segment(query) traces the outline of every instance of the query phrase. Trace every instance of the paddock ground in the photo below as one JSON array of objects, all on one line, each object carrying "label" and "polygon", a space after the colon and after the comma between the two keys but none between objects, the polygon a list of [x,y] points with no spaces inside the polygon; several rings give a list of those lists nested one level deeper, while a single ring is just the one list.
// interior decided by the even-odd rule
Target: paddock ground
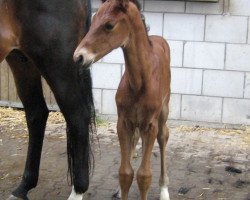
[{"label": "paddock ground", "polygon": [[[228,129],[221,129],[201,128],[197,126],[170,126],[170,137],[167,149],[168,168],[170,181],[169,191],[172,200],[196,199],[217,200],[250,200],[250,129],[246,127],[240,130]],[[59,113],[51,113],[49,121],[47,126],[42,157],[39,182],[37,187],[29,193],[30,200],[66,200],[70,192],[71,188],[67,182],[66,144],[65,131],[65,124],[63,119]],[[6,199],[12,190],[16,187],[20,180],[24,166],[27,148],[27,129],[25,125],[24,115],[22,111],[14,111],[11,109],[4,109],[0,108],[0,199]],[[99,141],[94,137],[93,149],[95,156],[95,167],[91,182],[89,189],[84,198],[86,200],[107,200],[112,199],[112,193],[117,186],[118,181],[118,177],[117,173],[120,159],[119,150],[116,133],[115,122],[99,122],[98,129],[98,135]],[[159,190],[158,183],[160,164],[159,151],[156,143],[153,153],[152,158],[153,177],[152,186],[149,192],[149,200],[154,200],[159,199]],[[129,200],[139,199],[139,192],[135,181],[134,181],[129,194]],[[141,156],[140,149],[140,145],[138,145],[137,152],[134,159],[133,165],[135,169],[138,167]]]}]

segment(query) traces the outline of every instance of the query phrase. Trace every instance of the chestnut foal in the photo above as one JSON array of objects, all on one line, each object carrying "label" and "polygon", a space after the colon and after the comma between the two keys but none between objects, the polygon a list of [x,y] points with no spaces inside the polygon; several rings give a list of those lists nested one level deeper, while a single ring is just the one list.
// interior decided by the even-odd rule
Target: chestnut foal
[{"label": "chestnut foal", "polygon": [[169,111],[170,85],[170,50],[168,44],[162,37],[156,36],[148,36],[138,8],[135,4],[126,0],[108,0],[103,3],[94,17],[89,31],[77,48],[74,54],[74,59],[79,62],[84,66],[89,66],[89,64],[97,61],[115,48],[122,47],[124,54],[126,67],[125,72],[121,80],[116,96],[116,101],[118,113],[118,120],[117,129],[121,151],[121,163],[119,171],[119,177],[122,200],[128,199],[128,192],[133,180],[134,174],[131,164],[131,159],[140,135],[143,149],[142,161],[136,175],[141,197],[142,200],[146,200],[149,188],[151,184],[152,176],[150,159],[156,137],[160,146],[161,160],[161,171],[159,183],[161,188],[160,200],[169,200],[168,185],[168,178],[166,170],[166,158],[165,149],[169,134],[166,124]]}]

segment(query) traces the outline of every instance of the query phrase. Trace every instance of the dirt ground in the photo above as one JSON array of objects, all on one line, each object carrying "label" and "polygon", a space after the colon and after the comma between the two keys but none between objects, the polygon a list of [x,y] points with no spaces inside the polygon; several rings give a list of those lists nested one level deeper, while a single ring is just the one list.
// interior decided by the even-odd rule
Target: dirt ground
[{"label": "dirt ground", "polygon": [[[170,126],[170,137],[167,149],[168,168],[170,181],[169,189],[171,200],[196,199],[217,200],[250,200],[250,128],[240,130],[201,128],[197,126]],[[70,192],[71,188],[67,182],[66,140],[65,137],[65,124],[63,119],[59,113],[52,113],[47,126],[42,157],[38,186],[29,193],[30,200],[66,200]],[[6,199],[20,181],[25,162],[28,136],[23,112],[10,109],[0,109],[0,199]],[[96,138],[92,146],[95,156],[95,165],[94,174],[91,179],[90,187],[84,198],[86,200],[105,200],[112,199],[112,192],[116,189],[118,181],[118,170],[120,158],[119,153],[119,147],[116,133],[115,122],[101,122],[98,127],[98,131],[99,145]],[[159,199],[159,191],[158,182],[160,170],[160,161],[158,145],[155,144],[152,159],[153,179],[151,188],[149,192],[149,200],[154,200]],[[134,181],[129,194],[129,200],[139,199],[138,187]],[[133,163],[134,169],[138,168],[141,156],[140,145],[138,145],[137,152]]]}]

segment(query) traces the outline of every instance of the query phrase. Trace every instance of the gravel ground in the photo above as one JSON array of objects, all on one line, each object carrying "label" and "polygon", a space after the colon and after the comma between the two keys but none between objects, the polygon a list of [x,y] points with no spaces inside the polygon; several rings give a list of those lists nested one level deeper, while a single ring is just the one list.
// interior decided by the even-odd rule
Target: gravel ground
[{"label": "gravel ground", "polygon": [[[213,200],[217,199],[224,200],[250,200],[250,129],[246,127],[242,130],[202,128],[197,126],[170,126],[170,138],[167,147],[167,155],[170,184],[169,189],[171,200],[196,199],[200,199]],[[67,182],[67,168],[65,126],[64,121],[60,113],[51,113],[46,131],[38,186],[29,193],[30,200],[62,200],[67,199],[71,189]],[[19,183],[23,170],[26,156],[28,135],[23,112],[10,109],[0,109],[0,199],[6,199],[11,192]],[[95,156],[95,167],[89,189],[84,198],[86,200],[105,200],[112,199],[112,192],[116,189],[118,182],[118,169],[120,160],[119,151],[119,146],[116,133],[116,123],[104,121],[98,125],[98,141],[96,136],[92,146]],[[154,200],[159,199],[159,191],[158,182],[160,170],[160,164],[159,149],[157,144],[155,144],[152,157],[153,179],[149,194],[149,200]],[[129,200],[139,199],[139,191],[135,180],[129,192]],[[141,147],[139,143],[133,164],[135,171],[138,167],[141,159]]]}]

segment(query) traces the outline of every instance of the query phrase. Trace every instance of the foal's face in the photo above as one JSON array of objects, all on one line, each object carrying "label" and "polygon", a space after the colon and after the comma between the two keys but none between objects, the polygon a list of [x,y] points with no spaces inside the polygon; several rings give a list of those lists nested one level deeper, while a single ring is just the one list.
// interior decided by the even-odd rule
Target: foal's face
[{"label": "foal's face", "polygon": [[109,0],[102,4],[102,5],[98,11],[94,16],[89,32],[87,34],[78,46],[74,54],[74,60],[80,64],[85,65],[92,63],[97,61],[110,52],[114,49],[119,48],[117,47],[125,46],[128,41],[130,29],[128,21],[128,17],[126,7],[129,5],[117,0]]}]

